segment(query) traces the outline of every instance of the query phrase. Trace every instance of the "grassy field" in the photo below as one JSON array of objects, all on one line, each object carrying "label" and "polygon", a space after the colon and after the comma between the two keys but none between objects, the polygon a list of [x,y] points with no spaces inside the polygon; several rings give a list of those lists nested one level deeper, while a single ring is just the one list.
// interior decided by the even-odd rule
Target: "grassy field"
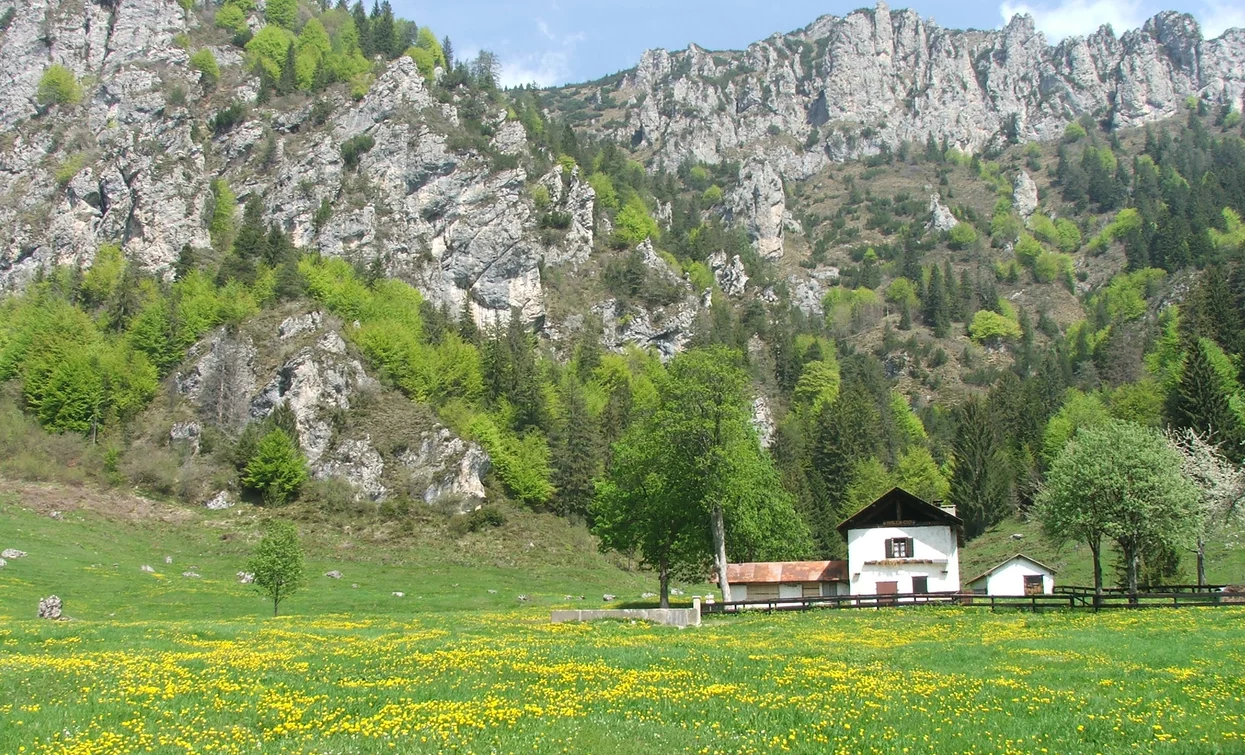
[{"label": "grassy field", "polygon": [[[714,618],[698,629],[681,631],[642,624],[549,625],[548,610],[576,593],[572,605],[599,605],[603,590],[636,599],[651,581],[616,568],[594,553],[568,554],[578,536],[543,519],[514,517],[502,533],[384,547],[308,526],[311,582],[287,606],[290,615],[273,619],[262,599],[234,579],[253,543],[255,514],[244,510],[207,515],[120,496],[26,487],[0,506],[0,545],[29,551],[0,571],[0,753],[277,753],[590,752],[1093,753],[1126,752],[1205,753],[1245,751],[1245,609],[1150,611],[1133,614],[993,614],[977,609],[927,609]],[[38,597],[57,591],[74,621],[55,623],[31,619]],[[477,566],[481,553],[517,548],[512,560]],[[60,521],[47,516],[52,504],[67,509]],[[331,567],[344,572],[341,581],[320,576]]]}]

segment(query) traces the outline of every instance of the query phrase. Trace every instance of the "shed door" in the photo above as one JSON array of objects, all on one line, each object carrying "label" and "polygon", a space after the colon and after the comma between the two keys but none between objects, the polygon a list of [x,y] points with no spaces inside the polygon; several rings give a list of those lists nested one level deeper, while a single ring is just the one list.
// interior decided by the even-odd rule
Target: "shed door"
[{"label": "shed door", "polygon": [[803,597],[818,597],[822,595],[821,584],[813,582],[814,583],[803,583],[802,588]]},{"label": "shed door", "polygon": [[1044,594],[1044,577],[1041,575],[1024,575],[1024,587],[1025,595],[1040,595]]},{"label": "shed door", "polygon": [[929,592],[928,585],[928,576],[914,576],[912,579],[912,592],[915,594],[926,594]]},{"label": "shed door", "polygon": [[886,582],[880,582],[876,583],[876,593],[880,595],[889,595],[898,593],[898,581],[888,581]]}]

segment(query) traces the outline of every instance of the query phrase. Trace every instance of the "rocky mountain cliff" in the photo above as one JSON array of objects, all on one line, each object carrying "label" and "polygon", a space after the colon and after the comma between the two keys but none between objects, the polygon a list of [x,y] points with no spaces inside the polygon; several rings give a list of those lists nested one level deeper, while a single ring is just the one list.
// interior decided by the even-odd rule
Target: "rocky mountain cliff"
[{"label": "rocky mountain cliff", "polygon": [[947,30],[909,10],[892,11],[881,1],[874,9],[856,11],[844,17],[824,16],[802,30],[755,43],[743,52],[711,52],[694,45],[683,51],[649,50],[635,69],[579,90],[595,103],[609,103],[600,120],[600,131],[650,151],[658,163],[672,169],[686,160],[710,163],[761,153],[788,178],[805,178],[829,162],[876,154],[906,141],[923,145],[930,139],[972,152],[1000,142],[1056,139],[1070,122],[1087,113],[1112,121],[1115,127],[1134,126],[1174,115],[1189,95],[1220,103],[1240,103],[1245,90],[1245,29],[1231,29],[1215,40],[1204,40],[1197,22],[1189,15],[1166,11],[1119,36],[1107,25],[1088,37],[1074,37],[1050,47],[1029,16],[1017,16],[1000,31]]}]

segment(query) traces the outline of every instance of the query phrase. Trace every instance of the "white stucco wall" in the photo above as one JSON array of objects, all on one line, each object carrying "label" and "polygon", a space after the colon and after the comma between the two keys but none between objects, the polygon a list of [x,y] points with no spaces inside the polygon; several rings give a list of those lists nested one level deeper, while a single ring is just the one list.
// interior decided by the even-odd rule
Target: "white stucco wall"
[{"label": "white stucco wall", "polygon": [[1044,594],[1052,594],[1054,585],[1054,578],[1051,573],[1040,568],[1025,559],[1014,559],[993,573],[971,585],[969,589],[980,589],[984,585],[987,594],[993,596],[1021,596],[1025,595],[1024,584],[1024,577],[1041,575],[1043,579]]},{"label": "white stucco wall", "polygon": [[[839,583],[821,583],[820,594],[824,596],[843,595],[849,594],[847,584]],[[754,596],[749,596],[748,584],[739,584],[731,583],[732,601],[742,601],[764,599]],[[779,598],[798,598],[803,597],[803,584],[781,584],[779,588]]]},{"label": "white stucco wall", "polygon": [[[899,593],[912,593],[912,576],[927,576],[929,592],[958,592],[960,588],[957,536],[952,527],[945,525],[922,525],[848,530],[850,595],[876,595],[878,582],[896,581]],[[894,538],[912,538],[914,551],[910,559],[888,559],[899,563],[892,565],[869,564],[866,562],[887,561],[885,541]],[[932,564],[912,563],[921,560],[931,560],[937,562]]]}]

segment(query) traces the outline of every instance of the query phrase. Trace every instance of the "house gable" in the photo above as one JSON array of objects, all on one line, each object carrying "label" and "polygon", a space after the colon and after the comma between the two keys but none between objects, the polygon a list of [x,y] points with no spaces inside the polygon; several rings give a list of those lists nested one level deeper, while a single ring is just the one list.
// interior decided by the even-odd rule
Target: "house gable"
[{"label": "house gable", "polygon": [[904,527],[938,525],[950,526],[963,539],[963,521],[949,511],[927,502],[900,488],[894,488],[841,523],[837,529],[845,537],[850,530],[889,527]]}]

